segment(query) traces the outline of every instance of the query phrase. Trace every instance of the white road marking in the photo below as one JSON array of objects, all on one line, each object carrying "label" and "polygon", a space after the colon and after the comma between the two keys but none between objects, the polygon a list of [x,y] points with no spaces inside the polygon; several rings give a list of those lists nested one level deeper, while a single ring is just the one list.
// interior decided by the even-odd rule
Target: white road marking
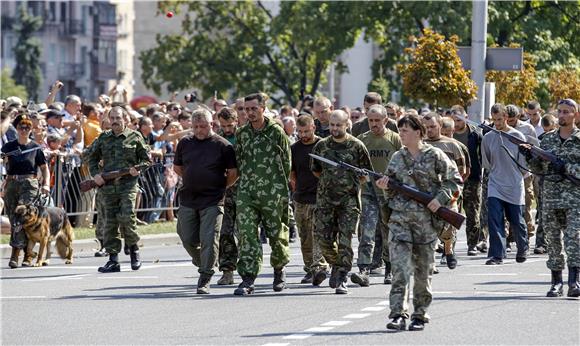
[{"label": "white road marking", "polygon": [[370,313],[353,313],[355,314],[350,314],[342,317],[342,318],[347,319],[360,319],[365,318],[371,315]]},{"label": "white road marking", "polygon": [[45,299],[48,297],[44,296],[0,296],[0,299]]},{"label": "white road marking", "polygon": [[468,273],[466,274],[462,274],[460,275],[467,276],[516,276],[520,274],[516,273]]},{"label": "white road marking", "polygon": [[334,329],[335,327],[328,326],[326,327],[315,327],[304,330],[305,333],[309,333],[324,332]]},{"label": "white road marking", "polygon": [[477,295],[477,294],[488,295],[526,295],[539,296],[543,297],[546,295],[532,292],[523,292],[503,291],[484,291],[474,290],[473,293]]},{"label": "white road marking", "polygon": [[283,339],[302,340],[308,338],[314,335],[315,334],[292,334],[290,335],[284,336]]},{"label": "white road marking", "polygon": [[159,277],[157,276],[99,276],[96,278],[101,279],[156,279]]},{"label": "white road marking", "polygon": [[382,311],[386,309],[386,307],[382,306],[375,306],[371,307],[367,307],[360,310],[363,311],[368,311],[375,312]]},{"label": "white road marking", "polygon": [[289,343],[269,343],[262,345],[263,346],[286,346],[291,344]]},{"label": "white road marking", "polygon": [[353,321],[331,321],[321,324],[321,326],[330,326],[335,327],[340,326],[344,326],[351,323]]},{"label": "white road marking", "polygon": [[52,281],[69,280],[79,280],[86,276],[91,275],[89,274],[77,274],[73,275],[68,275],[64,276],[54,277],[37,278],[29,279],[24,278],[21,280],[25,280],[28,282]]},{"label": "white road marking", "polygon": [[381,301],[375,305],[384,306],[389,306],[389,301],[387,300],[383,300],[385,301]]}]

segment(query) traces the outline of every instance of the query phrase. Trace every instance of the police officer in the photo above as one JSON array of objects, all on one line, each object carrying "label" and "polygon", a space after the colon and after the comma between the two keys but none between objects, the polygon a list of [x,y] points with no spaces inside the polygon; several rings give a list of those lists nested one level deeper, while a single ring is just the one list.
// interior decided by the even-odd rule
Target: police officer
[{"label": "police officer", "polygon": [[[141,265],[138,245],[139,237],[136,231],[136,219],[134,207],[137,191],[137,179],[139,172],[133,166],[150,162],[149,149],[140,133],[128,128],[125,119],[127,111],[123,108],[118,106],[112,108],[109,113],[109,118],[112,130],[104,132],[95,140],[88,156],[89,170],[96,183],[100,186],[105,210],[104,246],[109,256],[109,261],[102,267],[97,268],[100,273],[117,272],[121,271],[118,256],[121,249],[121,240],[120,233],[122,233],[130,251],[131,265],[132,270],[138,270]],[[130,175],[119,178],[112,183],[106,185],[100,173],[124,169],[129,168]],[[102,168],[98,164],[102,159]]]},{"label": "police officer", "polygon": [[[49,183],[50,181],[50,175],[46,159],[39,144],[31,141],[30,136],[32,129],[32,120],[25,114],[21,114],[15,118],[13,124],[17,131],[17,139],[9,142],[2,146],[1,150],[7,173],[4,190],[4,195],[7,214],[12,224],[14,211],[19,204],[30,204],[38,195],[39,191],[46,195],[50,193]],[[13,227],[10,239],[12,251],[9,263],[9,268],[17,268],[20,250],[26,248],[28,242],[25,232],[15,232]],[[32,255],[26,252],[22,265],[23,267],[30,266]],[[37,180],[37,170],[39,167],[42,174],[42,181]]]}]

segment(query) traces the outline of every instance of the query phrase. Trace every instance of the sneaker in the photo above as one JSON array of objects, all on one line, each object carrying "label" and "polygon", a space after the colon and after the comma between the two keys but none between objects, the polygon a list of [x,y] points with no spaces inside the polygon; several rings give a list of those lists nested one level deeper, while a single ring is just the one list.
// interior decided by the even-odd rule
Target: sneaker
[{"label": "sneaker", "polygon": [[491,259],[487,260],[485,264],[488,265],[499,265],[503,264],[503,260],[498,258],[489,258]]},{"label": "sneaker", "polygon": [[209,289],[210,287],[211,275],[203,274],[202,273],[200,277],[198,280],[196,293],[199,294],[208,294],[210,293]]},{"label": "sneaker", "polygon": [[423,331],[425,327],[425,322],[419,319],[412,319],[411,323],[409,325],[408,330],[411,331]]},{"label": "sneaker", "polygon": [[470,256],[476,256],[477,254],[477,250],[476,246],[472,246],[468,247],[467,255]]},{"label": "sneaker", "polygon": [[368,269],[364,268],[362,270],[361,268],[359,273],[352,273],[351,278],[350,278],[352,282],[361,286],[362,287],[367,287],[370,285]]},{"label": "sneaker", "polygon": [[488,251],[488,247],[486,242],[485,241],[481,241],[476,245],[476,249],[480,251],[482,253],[484,253]]},{"label": "sneaker", "polygon": [[255,278],[249,277],[242,277],[243,281],[239,284],[238,288],[234,290],[234,295],[240,296],[244,296],[253,294],[255,290],[255,288],[254,284]]},{"label": "sneaker", "polygon": [[336,288],[335,290],[335,294],[348,294],[348,289],[344,280],[340,280],[340,282]]}]

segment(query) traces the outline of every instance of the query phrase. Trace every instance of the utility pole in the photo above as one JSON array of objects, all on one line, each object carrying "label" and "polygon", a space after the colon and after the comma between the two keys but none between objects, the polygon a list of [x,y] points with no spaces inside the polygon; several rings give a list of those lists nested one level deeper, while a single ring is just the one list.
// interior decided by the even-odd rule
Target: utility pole
[{"label": "utility pole", "polygon": [[485,116],[484,112],[485,98],[485,83],[486,61],[486,44],[487,24],[488,0],[474,0],[472,3],[472,30],[471,53],[471,68],[472,78],[478,87],[477,94],[477,99],[473,101],[469,109],[469,114],[473,121],[481,123]]}]

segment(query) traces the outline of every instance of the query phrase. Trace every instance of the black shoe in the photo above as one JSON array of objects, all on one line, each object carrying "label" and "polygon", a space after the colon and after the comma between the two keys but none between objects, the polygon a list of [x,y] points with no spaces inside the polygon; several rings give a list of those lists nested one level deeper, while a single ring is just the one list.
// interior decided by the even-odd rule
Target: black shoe
[{"label": "black shoe", "polygon": [[390,272],[385,272],[384,283],[385,284],[392,284],[393,277],[391,272],[389,271]]},{"label": "black shoe", "polygon": [[410,331],[423,331],[425,327],[425,322],[419,319],[412,319],[408,329]]},{"label": "black shoe", "polygon": [[386,325],[386,328],[392,330],[405,330],[406,328],[406,320],[404,317],[401,316],[393,318],[393,320]]},{"label": "black shoe", "polygon": [[551,286],[549,290],[546,295],[548,297],[561,297],[563,294],[563,286],[562,271],[551,271]]},{"label": "black shoe", "polygon": [[274,269],[274,273],[273,290],[276,292],[280,292],[286,288],[287,288],[286,283],[286,275],[285,270],[286,269],[283,268],[279,269]]},{"label": "black shoe", "polygon": [[545,254],[546,252],[546,251],[545,247],[541,246],[539,246],[534,249],[534,254]]},{"label": "black shoe", "polygon": [[502,259],[494,258],[489,258],[491,259],[487,260],[485,264],[488,265],[499,265],[503,264],[503,260]]},{"label": "black shoe", "polygon": [[289,231],[289,242],[292,243],[296,242],[297,236],[297,230],[296,226],[290,226]]},{"label": "black shoe", "polygon": [[125,243],[124,246],[123,251],[124,249],[124,254],[126,255],[130,255],[130,249],[129,245]]},{"label": "black shoe", "polygon": [[433,270],[433,274],[439,274],[440,272],[438,268],[436,267],[434,267]]},{"label": "black shoe", "polygon": [[519,263],[524,263],[527,259],[528,258],[524,255],[520,256],[516,256],[516,262]]},{"label": "black shoe", "polygon": [[254,284],[255,278],[251,277],[242,277],[243,281],[239,284],[238,288],[234,290],[234,295],[241,296],[249,295],[253,294],[255,289]]},{"label": "black shoe", "polygon": [[210,285],[209,284],[211,280],[212,276],[213,275],[205,274],[201,274],[198,280],[196,293],[199,294],[210,294],[209,289]]},{"label": "black shoe", "polygon": [[314,274],[312,282],[313,286],[319,286],[327,277],[327,273],[326,269],[318,269]]},{"label": "black shoe", "polygon": [[118,255],[116,254],[111,254],[109,257],[109,261],[102,267],[98,267],[98,272],[103,273],[121,272],[120,271],[120,265],[118,261]]},{"label": "black shoe", "polygon": [[361,268],[359,273],[352,273],[351,276],[351,281],[356,284],[360,285],[362,287],[367,287],[370,285],[368,269],[364,268]]},{"label": "black shoe", "polygon": [[476,249],[480,251],[482,253],[484,253],[488,251],[488,247],[486,242],[485,241],[481,241],[476,245]]},{"label": "black shoe", "polygon": [[567,297],[579,297],[580,295],[580,272],[578,267],[569,267],[568,284],[569,288],[568,289]]},{"label": "black shoe", "polygon": [[130,251],[131,269],[134,270],[139,270],[141,266],[139,248],[137,244],[133,244],[135,245],[130,246]]},{"label": "black shoe", "polygon": [[442,244],[438,244],[435,250],[437,254],[438,253],[444,253],[444,246]]},{"label": "black shoe", "polygon": [[332,266],[332,268],[329,281],[329,286],[334,289],[337,287],[337,283],[338,279],[337,277],[338,275],[338,269],[334,266]]},{"label": "black shoe", "polygon": [[478,251],[476,247],[475,246],[472,246],[468,247],[467,255],[470,256],[475,256],[477,255],[477,251]]},{"label": "black shoe", "polygon": [[108,256],[108,254],[105,248],[101,248],[101,249],[95,252],[94,257],[104,257]]},{"label": "black shoe", "polygon": [[457,265],[457,260],[454,254],[447,254],[446,256],[445,254],[447,266],[450,269],[455,269]]},{"label": "black shoe", "polygon": [[309,272],[305,274],[305,275],[301,280],[301,282],[302,284],[306,284],[313,283],[313,276],[312,272]]}]

